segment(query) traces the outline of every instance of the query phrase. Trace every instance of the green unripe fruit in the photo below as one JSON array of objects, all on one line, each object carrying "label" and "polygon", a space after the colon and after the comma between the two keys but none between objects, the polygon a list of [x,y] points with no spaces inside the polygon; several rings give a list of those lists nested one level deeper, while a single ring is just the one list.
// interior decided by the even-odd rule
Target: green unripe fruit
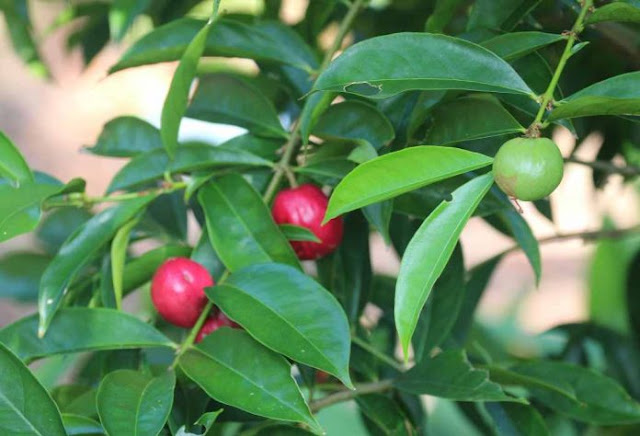
[{"label": "green unripe fruit", "polygon": [[547,196],[556,189],[563,177],[563,158],[556,144],[548,138],[515,138],[503,144],[494,158],[493,167],[494,178],[499,187],[509,196],[524,201],[538,200]]}]

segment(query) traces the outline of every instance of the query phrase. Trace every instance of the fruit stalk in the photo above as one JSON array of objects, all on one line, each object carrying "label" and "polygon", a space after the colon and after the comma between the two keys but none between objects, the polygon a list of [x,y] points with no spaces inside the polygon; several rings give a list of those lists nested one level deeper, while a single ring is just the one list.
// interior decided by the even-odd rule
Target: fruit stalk
[{"label": "fruit stalk", "polygon": [[571,51],[578,36],[584,29],[584,20],[588,11],[593,7],[593,0],[582,0],[581,10],[572,28],[568,33],[568,38],[565,48],[547,89],[543,95],[540,103],[540,107],[536,116],[528,131],[529,136],[539,137],[539,131],[542,126],[542,119],[549,104],[553,102],[554,92],[568,60],[571,56]]},{"label": "fruit stalk", "polygon": [[[299,132],[300,124],[298,119],[292,126],[292,132],[287,142],[284,147],[284,151],[282,157],[277,165],[273,176],[268,186],[264,196],[265,203],[269,204],[275,194],[283,178],[287,173],[291,160],[299,146],[300,138]],[[327,68],[336,52],[340,49],[341,45],[355,18],[364,5],[366,0],[354,0],[350,5],[349,9],[346,14],[339,27],[338,32],[330,48],[326,53],[320,66],[316,73],[316,77]]]}]

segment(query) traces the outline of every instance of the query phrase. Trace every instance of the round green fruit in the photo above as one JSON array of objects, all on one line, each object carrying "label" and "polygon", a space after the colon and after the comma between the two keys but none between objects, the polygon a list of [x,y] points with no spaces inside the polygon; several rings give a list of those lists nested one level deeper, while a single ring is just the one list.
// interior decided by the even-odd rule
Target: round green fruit
[{"label": "round green fruit", "polygon": [[503,144],[494,158],[493,167],[494,178],[499,187],[509,196],[524,201],[534,201],[545,197],[555,190],[563,178],[563,158],[556,144],[548,138],[515,138]]}]

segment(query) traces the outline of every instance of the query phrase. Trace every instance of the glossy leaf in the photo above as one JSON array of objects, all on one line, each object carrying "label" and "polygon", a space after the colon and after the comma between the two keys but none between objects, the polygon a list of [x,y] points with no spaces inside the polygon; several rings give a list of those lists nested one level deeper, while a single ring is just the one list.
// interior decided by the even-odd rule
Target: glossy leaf
[{"label": "glossy leaf", "polygon": [[448,336],[454,326],[463,303],[466,297],[464,261],[460,244],[454,250],[443,272],[435,283],[433,290],[420,316],[412,342],[414,346],[415,361],[420,361],[424,356],[428,356],[434,348],[440,345]]},{"label": "glossy leaf", "polygon": [[66,414],[62,414],[62,419],[67,436],[96,435],[100,435],[105,434],[101,424],[93,419],[84,416],[64,413]]},{"label": "glossy leaf", "polygon": [[49,394],[28,369],[11,351],[0,344],[0,390],[0,433],[8,435],[20,435],[65,436],[66,434],[59,411]]},{"label": "glossy leaf", "polygon": [[258,193],[239,174],[230,174],[217,179],[201,188],[198,195],[198,199],[206,215],[206,224],[211,243],[226,266],[232,271],[257,263],[279,262],[298,267],[300,263],[289,243],[273,220],[270,212]]},{"label": "glossy leaf", "polygon": [[214,23],[218,10],[220,0],[214,0],[214,11],[209,21],[198,32],[188,44],[182,55],[178,66],[173,76],[163,107],[161,115],[161,127],[160,132],[164,148],[171,160],[178,145],[178,135],[181,122],[187,108],[192,82],[196,75],[199,61],[203,54],[207,38]]},{"label": "glossy leaf", "polygon": [[245,134],[233,138],[219,145],[219,147],[224,148],[237,149],[249,152],[264,159],[272,161],[276,160],[278,150],[282,148],[283,142],[279,139],[258,137],[250,134]]},{"label": "glossy leaf", "polygon": [[587,17],[586,22],[588,24],[592,24],[609,21],[640,23],[640,4],[635,0],[619,0],[614,2],[597,7],[595,11]]},{"label": "glossy leaf", "polygon": [[[290,65],[308,71],[316,67],[317,62],[313,53],[295,31],[278,22],[265,21],[249,24],[227,18],[220,18],[216,23],[206,39],[203,56],[243,57],[265,62]],[[194,38],[198,31],[205,25],[204,21],[187,18],[181,18],[159,27],[136,42],[109,72],[114,72],[127,68],[154,63],[174,61],[180,59],[190,41]]]},{"label": "glossy leaf", "polygon": [[34,315],[23,318],[5,327],[0,330],[0,341],[4,344],[23,360],[27,361],[58,354],[72,353],[80,351],[88,351],[131,348],[156,347],[176,347],[172,342],[152,326],[128,314],[111,309],[97,308],[66,308],[60,310],[58,315],[54,318],[44,340],[37,337],[38,316]]},{"label": "glossy leaf", "polygon": [[110,373],[103,378],[97,393],[97,406],[101,421],[108,434],[121,436],[132,435],[144,435],[155,436],[162,430],[170,412],[173,401],[173,392],[176,380],[175,375],[172,371],[168,371],[158,377],[153,377],[145,373],[131,370],[119,370]]},{"label": "glossy leaf", "polygon": [[359,101],[346,101],[331,106],[320,116],[311,131],[313,135],[325,139],[337,139],[358,141],[365,141],[376,149],[378,149],[387,144],[394,138],[395,134],[392,126],[387,118],[373,106]]},{"label": "glossy leaf", "polygon": [[223,284],[207,289],[207,295],[232,319],[240,324],[257,340],[266,346],[294,360],[324,371],[337,377],[347,386],[352,387],[349,374],[350,334],[347,318],[339,303],[329,292],[307,275],[290,266],[278,264],[263,264],[246,267],[235,272]]},{"label": "glossy leaf", "polygon": [[206,230],[204,228],[199,239],[190,256],[191,259],[201,264],[207,269],[214,279],[221,277],[226,268],[212,246]]},{"label": "glossy leaf", "polygon": [[84,182],[80,179],[75,179],[66,185],[51,182],[45,183],[37,181],[33,183],[23,183],[16,189],[5,183],[0,183],[0,243],[18,235],[32,231],[37,227],[41,216],[41,205],[46,199],[60,194],[68,190],[84,190]]},{"label": "glossy leaf", "polygon": [[270,166],[271,162],[243,150],[219,147],[203,144],[194,143],[182,145],[176,150],[172,160],[164,149],[155,150],[138,156],[132,159],[114,176],[108,189],[108,193],[133,187],[162,178],[164,172],[168,171],[172,174],[217,168],[229,166]]},{"label": "glossy leaf", "polygon": [[507,61],[511,61],[526,55],[543,47],[565,39],[563,35],[532,31],[520,32],[507,33],[488,40],[481,43],[482,46],[496,54]]},{"label": "glossy leaf", "polygon": [[391,239],[389,233],[389,229],[391,218],[393,211],[393,200],[386,200],[386,201],[375,203],[364,207],[362,211],[367,220],[373,227],[377,231],[378,231],[387,245],[391,244]]},{"label": "glossy leaf", "polygon": [[407,428],[407,419],[398,404],[392,399],[384,395],[378,394],[369,394],[356,397],[356,402],[360,410],[363,414],[380,434],[400,436],[413,434]]},{"label": "glossy leaf", "polygon": [[523,133],[526,129],[492,96],[481,96],[475,95],[457,99],[447,104],[438,107],[433,114],[433,123],[431,128],[428,132],[425,141],[430,144],[443,145],[519,132]]},{"label": "glossy leaf", "polygon": [[407,192],[450,177],[490,165],[493,160],[486,156],[460,149],[434,146],[417,146],[384,155],[359,165],[356,169],[349,173],[335,189],[331,197],[325,219],[325,221],[355,209],[400,195]]},{"label": "glossy leaf", "polygon": [[311,131],[315,126],[319,118],[330,105],[335,98],[337,94],[330,92],[318,92],[309,96],[302,109],[299,119],[301,140],[303,144],[307,144]]},{"label": "glossy leaf", "polygon": [[35,302],[37,298],[40,278],[52,258],[48,256],[35,253],[21,252],[12,252],[0,258],[0,298],[9,298],[21,301]]},{"label": "glossy leaf", "polygon": [[493,183],[493,175],[489,173],[469,181],[452,193],[452,200],[443,202],[427,218],[410,241],[402,259],[396,289],[394,312],[396,326],[405,355],[408,356],[408,348],[417,323],[420,312],[425,304],[435,282],[444,269],[455,247],[457,241],[466,223],[479,203]]},{"label": "glossy leaf", "polygon": [[[111,245],[110,255],[113,289],[115,300],[116,308],[121,310],[123,293],[123,276],[131,230],[138,224],[138,219],[135,218],[122,226],[116,233]],[[108,279],[103,277],[103,280]]]},{"label": "glossy leaf", "polygon": [[103,129],[94,146],[84,148],[89,152],[96,155],[111,157],[133,157],[163,147],[159,130],[147,122],[139,118],[131,116],[124,116],[113,119],[104,125]]},{"label": "glossy leaf", "polygon": [[587,87],[556,103],[557,105],[552,111],[549,117],[550,121],[568,118],[602,115],[640,115],[640,80],[640,72],[633,72],[610,78]]},{"label": "glossy leaf", "polygon": [[469,362],[465,352],[461,350],[444,351],[432,358],[422,360],[407,372],[400,375],[394,384],[399,389],[410,393],[423,395],[424,394],[459,401],[521,401],[513,397],[506,395],[501,386],[489,380],[489,371],[474,368]]},{"label": "glossy leaf", "polygon": [[355,163],[344,158],[330,158],[311,163],[295,168],[295,172],[301,174],[308,176],[320,184],[336,185],[348,174],[356,167]]},{"label": "glossy leaf", "polygon": [[46,214],[35,232],[36,237],[47,253],[51,255],[55,255],[66,239],[79,227],[92,217],[92,213],[86,209],[82,208],[65,207],[54,210]]},{"label": "glossy leaf", "polygon": [[206,436],[213,425],[216,421],[219,415],[225,410],[221,409],[211,412],[207,412],[202,415],[193,425],[204,427],[202,433],[198,434],[187,432],[185,426],[183,426],[174,434],[177,436]]},{"label": "glossy leaf", "polygon": [[282,232],[289,241],[298,241],[321,242],[321,240],[312,232],[308,229],[304,227],[294,225],[286,224],[280,224],[279,227]]},{"label": "glossy leaf", "polygon": [[11,182],[13,186],[18,187],[23,183],[34,182],[34,177],[32,172],[19,150],[4,133],[0,132],[0,177],[6,178]]},{"label": "glossy leaf", "polygon": [[[385,98],[408,90],[430,90],[453,89],[533,95],[532,91],[509,65],[495,54],[471,42],[447,36],[423,33],[398,33],[372,38],[351,46],[328,67],[318,78],[313,87],[313,91],[335,91],[352,93],[372,98]],[[458,61],[465,58],[464,64]],[[369,68],[361,68],[365,64]]]},{"label": "glossy leaf", "polygon": [[500,29],[511,30],[520,20],[524,16],[540,2],[540,0],[477,0],[472,8],[467,25],[467,30],[490,29]]},{"label": "glossy leaf", "polygon": [[155,196],[150,195],[119,203],[117,206],[105,210],[90,219],[67,239],[43,274],[40,286],[38,301],[38,307],[40,318],[39,335],[43,336],[62,302],[63,297],[76,274],[91,261],[96,252],[106,245],[120,228],[140,212]]},{"label": "glossy leaf", "polygon": [[58,406],[64,417],[67,414],[94,417],[98,416],[95,402],[96,392],[95,388],[82,385],[75,385],[61,385],[57,386],[51,390],[52,397]]},{"label": "glossy leaf", "polygon": [[505,403],[486,403],[485,406],[495,425],[498,436],[548,436],[550,434],[544,419],[536,409],[528,405],[503,402]]},{"label": "glossy leaf", "polygon": [[256,135],[277,138],[287,138],[288,134],[282,126],[275,108],[269,99],[262,94],[259,89],[239,77],[226,74],[215,74],[201,78],[192,101],[186,113],[188,117],[210,122],[228,124],[244,127]]},{"label": "glossy leaf", "polygon": [[178,359],[180,367],[188,377],[196,383],[210,396],[216,400],[259,416],[280,420],[306,423],[318,432],[319,426],[306,405],[301,393],[290,372],[290,367],[286,360],[258,343],[245,332],[235,329],[221,328],[209,335],[194,349],[189,350]]},{"label": "glossy leaf", "polygon": [[545,361],[537,361],[518,365],[507,370],[492,369],[492,378],[496,374],[496,380],[503,384],[524,386],[530,391],[532,395],[542,402],[548,407],[579,421],[602,425],[610,425],[640,422],[640,405],[627,394],[617,382],[592,370],[578,366],[561,362]]}]

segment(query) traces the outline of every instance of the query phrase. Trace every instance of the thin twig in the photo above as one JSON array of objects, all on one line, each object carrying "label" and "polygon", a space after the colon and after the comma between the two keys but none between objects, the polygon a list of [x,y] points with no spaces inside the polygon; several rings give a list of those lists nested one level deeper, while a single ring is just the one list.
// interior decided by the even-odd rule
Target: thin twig
[{"label": "thin twig", "polygon": [[570,157],[565,159],[566,162],[578,164],[590,167],[596,170],[602,171],[608,174],[619,174],[625,176],[636,176],[640,175],[640,168],[632,165],[624,166],[619,166],[609,162],[603,161],[585,161],[578,159],[574,157]]},{"label": "thin twig", "polygon": [[315,401],[310,404],[310,408],[313,413],[334,404],[347,401],[357,397],[357,396],[387,391],[393,387],[393,380],[385,380],[377,382],[356,385],[355,390],[342,390]]},{"label": "thin twig", "polygon": [[394,359],[381,352],[357,336],[352,336],[352,342],[375,357],[382,362],[395,369],[401,372],[405,370],[402,364],[398,362]]}]

